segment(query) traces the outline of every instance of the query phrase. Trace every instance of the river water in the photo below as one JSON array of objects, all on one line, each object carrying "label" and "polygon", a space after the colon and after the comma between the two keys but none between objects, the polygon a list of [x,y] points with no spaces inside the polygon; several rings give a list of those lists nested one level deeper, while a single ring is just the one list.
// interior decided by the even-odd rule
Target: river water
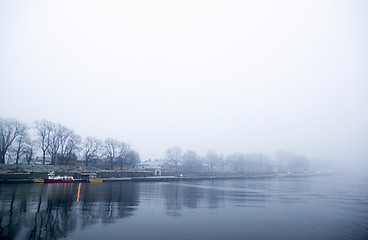
[{"label": "river water", "polygon": [[368,239],[368,177],[343,175],[338,176],[226,180],[167,182],[137,182],[50,184],[0,184],[1,239],[155,239],[284,239]]}]

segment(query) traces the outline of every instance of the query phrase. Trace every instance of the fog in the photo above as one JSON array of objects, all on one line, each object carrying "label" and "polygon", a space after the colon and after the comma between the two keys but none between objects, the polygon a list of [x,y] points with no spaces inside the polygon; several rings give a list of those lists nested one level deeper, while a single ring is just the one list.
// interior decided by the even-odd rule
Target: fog
[{"label": "fog", "polygon": [[1,0],[0,5],[0,116],[30,123],[39,118],[62,123],[84,137],[89,136],[100,138],[112,137],[127,142],[140,153],[142,160],[163,157],[167,148],[177,146],[203,154],[212,149],[223,154],[238,152],[263,152],[271,155],[280,150],[296,152],[321,161],[334,161],[340,164],[365,163],[368,156],[368,64],[368,1],[133,1],[11,1]]}]

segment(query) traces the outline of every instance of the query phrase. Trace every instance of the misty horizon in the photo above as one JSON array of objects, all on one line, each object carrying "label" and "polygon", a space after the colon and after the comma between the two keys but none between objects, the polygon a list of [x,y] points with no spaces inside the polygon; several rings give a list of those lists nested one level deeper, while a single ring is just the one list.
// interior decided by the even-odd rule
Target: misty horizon
[{"label": "misty horizon", "polygon": [[184,150],[192,150],[203,156],[210,149],[222,154],[260,152],[271,155],[281,150],[302,154],[313,160],[332,161],[344,166],[354,163],[357,167],[367,165],[368,149],[368,107],[367,30],[366,1],[291,2],[287,1],[273,2],[202,1],[178,3],[168,1],[127,3],[116,1],[15,2],[3,0],[0,4],[0,85],[0,106],[1,118],[12,118],[30,124],[34,121],[44,119],[67,126],[83,137],[91,136],[103,140],[109,137],[128,142],[141,155],[141,159],[163,158],[168,147],[178,146]]}]

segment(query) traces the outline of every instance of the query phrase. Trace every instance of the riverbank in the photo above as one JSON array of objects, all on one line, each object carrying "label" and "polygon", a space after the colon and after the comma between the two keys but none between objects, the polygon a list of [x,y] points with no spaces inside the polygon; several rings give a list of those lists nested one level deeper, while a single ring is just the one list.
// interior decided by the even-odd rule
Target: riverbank
[{"label": "riverbank", "polygon": [[23,182],[33,182],[33,180],[46,178],[50,172],[54,172],[55,175],[66,176],[71,176],[78,181],[86,181],[86,176],[92,173],[96,173],[98,178],[107,179],[127,179],[138,177],[146,177],[153,176],[153,172],[149,171],[118,171],[104,170],[92,167],[61,166],[41,165],[22,165],[0,165],[0,183]]},{"label": "riverbank", "polygon": [[[115,182],[121,181],[144,182],[157,182],[180,181],[188,181],[211,180],[217,180],[240,179],[250,179],[271,178],[275,178],[278,176],[262,175],[257,176],[193,176],[187,177],[165,176],[154,176],[142,177],[120,178],[114,178],[116,177],[108,178],[99,178],[104,182]],[[38,182],[34,182],[35,178],[16,178],[12,177],[7,179],[0,179],[0,183],[40,183]],[[84,179],[76,179],[73,181],[77,183],[80,182],[88,182]]]},{"label": "riverbank", "polygon": [[46,178],[49,172],[54,171],[56,176],[57,175],[65,176],[63,175],[73,176],[76,182],[87,182],[86,178],[84,177],[90,173],[96,173],[98,178],[102,179],[104,182],[125,181],[149,181],[153,182],[168,181],[184,181],[207,180],[241,179],[264,178],[293,177],[303,177],[327,175],[330,175],[326,173],[294,174],[282,175],[271,172],[259,173],[248,173],[226,172],[208,172],[186,173],[181,174],[170,172],[165,172],[160,176],[154,176],[153,171],[128,171],[102,170],[97,168],[91,167],[65,166],[37,165],[20,165],[0,165],[0,183],[33,183],[35,179],[41,179]]},{"label": "riverbank", "polygon": [[[262,178],[266,178],[277,177],[270,175],[262,175],[252,176],[246,175],[210,176],[200,176],[202,175],[194,176],[184,176],[180,177],[167,175],[169,176],[149,176],[127,177],[119,177],[99,178],[104,182],[130,181],[139,182],[151,182],[184,181],[209,180],[214,180],[237,179],[241,179]],[[34,180],[38,179],[42,179],[47,176],[47,173],[43,173],[44,177],[34,177],[35,175],[31,173],[29,174],[12,174],[0,174],[0,183],[34,183]],[[74,181],[77,182],[87,182],[86,179],[76,177]],[[111,175],[115,175],[112,172]],[[38,173],[37,176],[41,176]],[[73,174],[69,174],[70,177]]]}]

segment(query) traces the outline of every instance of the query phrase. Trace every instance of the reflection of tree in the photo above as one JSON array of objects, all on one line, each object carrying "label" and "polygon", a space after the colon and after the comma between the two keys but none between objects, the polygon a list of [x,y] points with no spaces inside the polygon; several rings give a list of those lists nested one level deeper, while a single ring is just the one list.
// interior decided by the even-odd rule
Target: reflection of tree
[{"label": "reflection of tree", "polygon": [[[202,207],[209,208],[218,208],[225,202],[230,200],[238,206],[243,206],[245,205],[252,206],[266,201],[266,195],[262,192],[251,192],[242,190],[242,185],[236,186],[237,191],[231,190],[223,190],[228,187],[218,187],[218,181],[207,181],[205,182],[177,183],[172,183],[163,185],[163,196],[168,216],[181,216],[182,214],[181,210],[184,208],[198,208]],[[254,188],[259,189],[263,187],[258,183]]]},{"label": "reflection of tree", "polygon": [[190,186],[183,188],[184,202],[184,206],[188,207],[189,208],[197,208],[201,199],[203,199],[204,195],[204,190],[203,188],[199,188],[195,186],[192,187]]},{"label": "reflection of tree", "polygon": [[217,208],[219,207],[219,203],[224,201],[224,196],[226,196],[227,195],[223,192],[225,191],[220,191],[211,187],[206,192],[206,197],[208,204],[209,208]]},{"label": "reflection of tree", "polygon": [[20,227],[22,223],[20,218],[16,218],[13,216],[16,216],[19,210],[21,205],[21,201],[17,201],[18,195],[19,192],[17,187],[15,185],[14,188],[7,188],[5,192],[1,192],[1,195],[8,195],[6,200],[1,199],[1,205],[0,228],[0,235],[1,239],[12,239],[16,238],[19,232],[16,230],[20,228]]},{"label": "reflection of tree", "polygon": [[137,188],[139,185],[132,183],[129,183],[125,184],[117,184],[117,186],[119,190],[119,197],[117,202],[118,214],[119,218],[123,218],[127,217],[132,216],[132,212],[135,210],[138,205],[138,201]]},{"label": "reflection of tree", "polygon": [[42,198],[45,187],[43,185],[40,191],[37,207],[37,210],[34,216],[34,220],[33,227],[30,233],[29,238],[30,239],[40,239],[41,233],[41,228],[37,227],[40,226],[41,226],[43,222],[43,218],[42,218],[40,213],[41,211]]},{"label": "reflection of tree", "polygon": [[[98,222],[98,211],[96,211],[96,204],[93,198],[93,189],[90,189],[90,184],[83,184],[82,193],[84,197],[84,200],[80,203],[82,204],[81,211],[81,224],[82,228],[83,228],[96,223]],[[97,187],[100,185],[95,185],[91,187],[94,188],[92,187]]]},{"label": "reflection of tree", "polygon": [[4,209],[2,209],[1,218],[1,237],[5,239],[11,239],[15,238],[16,232],[12,231],[14,230],[13,224],[12,226],[13,219],[14,209],[14,202],[17,189],[18,188],[14,188],[11,195],[11,199],[9,205],[9,212],[4,214],[3,213]]},{"label": "reflection of tree", "polygon": [[268,199],[264,194],[265,190],[258,192],[249,192],[245,186],[255,189],[267,188],[260,180],[256,182],[248,181],[226,182],[218,181],[151,183],[119,182],[106,182],[99,184],[92,184],[82,183],[81,186],[79,202],[77,202],[78,184],[23,184],[1,185],[0,190],[0,239],[56,239],[68,237],[69,233],[77,230],[77,225],[84,229],[99,223],[113,223],[122,218],[126,218],[134,214],[138,206],[141,190],[149,200],[158,198],[164,202],[167,216],[182,216],[184,208],[217,208],[228,201],[238,206],[246,206],[258,205]]},{"label": "reflection of tree", "polygon": [[73,184],[62,184],[60,185],[43,185],[39,190],[39,196],[36,211],[33,217],[28,217],[28,225],[31,225],[31,229],[28,234],[28,239],[56,239],[66,237],[68,233],[74,231],[76,228],[77,222],[75,213],[73,210],[75,200],[73,196],[72,192],[75,187]]},{"label": "reflection of tree", "polygon": [[220,203],[224,201],[226,194],[222,191],[212,187],[212,182],[208,182],[204,185],[189,184],[173,183],[163,185],[163,198],[164,198],[168,216],[181,216],[182,214],[181,210],[185,207],[190,208],[197,208],[201,205],[211,208],[218,208]]},{"label": "reflection of tree", "polygon": [[80,201],[76,203],[78,188],[78,184],[55,184],[27,185],[23,184],[5,185],[0,188],[0,214],[0,239],[12,239],[16,238],[33,239],[57,239],[67,237],[68,233],[75,231],[79,221],[82,228],[96,223],[100,220],[103,222],[113,222],[117,219],[131,216],[138,205],[139,201],[139,185],[134,183],[104,183],[102,184],[82,184],[80,196]]},{"label": "reflection of tree", "polygon": [[139,185],[131,182],[125,183],[111,183],[107,185],[104,189],[106,198],[104,200],[103,211],[100,212],[103,213],[102,220],[105,223],[110,223],[114,222],[116,218],[123,218],[127,217],[132,216],[132,212],[136,209],[135,206],[138,206],[138,194],[139,188],[138,190]]},{"label": "reflection of tree", "polygon": [[181,191],[182,190],[179,184],[168,184],[164,186],[163,190],[165,203],[167,210],[167,215],[172,216],[180,216],[183,214],[179,211],[183,208],[182,196]]}]

